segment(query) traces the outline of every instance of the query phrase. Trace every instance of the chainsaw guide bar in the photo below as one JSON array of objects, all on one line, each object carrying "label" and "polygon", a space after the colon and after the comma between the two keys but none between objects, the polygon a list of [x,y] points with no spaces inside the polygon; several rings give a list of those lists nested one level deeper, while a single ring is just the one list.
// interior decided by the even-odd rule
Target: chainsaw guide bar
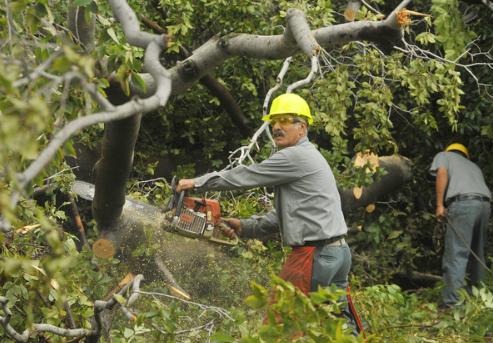
[{"label": "chainsaw guide bar", "polygon": [[[223,235],[223,231],[230,229],[221,219],[219,202],[215,200],[188,197],[184,197],[184,192],[178,193],[173,190],[173,196],[168,207],[164,209],[139,201],[126,197],[122,215],[133,219],[143,223],[151,223],[167,231],[189,237],[201,239],[222,245],[231,246],[237,245],[239,241],[238,236],[231,239]],[[80,197],[86,200],[93,201],[95,192],[95,186],[87,182],[76,180],[72,185],[71,190]]]}]

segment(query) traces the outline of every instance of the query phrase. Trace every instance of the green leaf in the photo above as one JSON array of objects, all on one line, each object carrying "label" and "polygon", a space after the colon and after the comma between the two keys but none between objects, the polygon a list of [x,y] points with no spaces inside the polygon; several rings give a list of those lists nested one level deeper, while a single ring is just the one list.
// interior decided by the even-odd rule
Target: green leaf
[{"label": "green leaf", "polygon": [[118,303],[123,305],[124,304],[126,303],[126,300],[122,295],[118,294],[114,294],[113,297]]},{"label": "green leaf", "polygon": [[113,28],[109,27],[106,31],[113,41],[119,44],[119,41],[117,36]]},{"label": "green leaf", "polygon": [[125,328],[124,331],[124,336],[125,338],[129,338],[133,336],[134,336],[134,332],[133,330],[129,328]]},{"label": "green leaf", "polygon": [[131,75],[131,79],[132,83],[138,87],[142,92],[146,92],[147,88],[146,84],[142,77],[137,73],[133,72]]},{"label": "green leaf", "polygon": [[403,232],[404,231],[397,231],[393,231],[389,234],[387,238],[390,240],[394,239],[400,236]]}]

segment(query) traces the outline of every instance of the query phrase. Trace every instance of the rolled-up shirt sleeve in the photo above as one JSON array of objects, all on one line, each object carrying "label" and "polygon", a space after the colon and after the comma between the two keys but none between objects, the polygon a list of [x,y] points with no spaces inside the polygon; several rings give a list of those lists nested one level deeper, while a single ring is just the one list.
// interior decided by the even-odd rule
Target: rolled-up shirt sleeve
[{"label": "rolled-up shirt sleeve", "polygon": [[430,167],[429,171],[432,176],[436,176],[436,173],[439,168],[444,168],[448,169],[448,160],[446,156],[445,152],[439,152],[434,158]]},{"label": "rolled-up shirt sleeve", "polygon": [[244,238],[254,238],[264,236],[269,234],[274,233],[279,231],[278,218],[277,214],[275,209],[262,216],[255,215],[247,219],[240,219],[241,227],[241,231],[240,236]]}]

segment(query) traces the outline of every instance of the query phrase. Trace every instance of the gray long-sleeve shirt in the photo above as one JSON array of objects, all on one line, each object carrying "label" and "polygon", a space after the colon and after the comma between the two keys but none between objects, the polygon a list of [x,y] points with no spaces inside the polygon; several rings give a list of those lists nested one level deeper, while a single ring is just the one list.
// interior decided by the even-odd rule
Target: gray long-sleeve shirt
[{"label": "gray long-sleeve shirt", "polygon": [[326,239],[347,233],[347,227],[342,213],[340,197],[333,174],[327,162],[316,148],[304,137],[296,145],[282,149],[260,163],[247,166],[240,166],[226,171],[209,173],[195,179],[195,185],[197,190],[222,190],[245,189],[266,186],[273,186],[275,195],[275,209],[263,216],[255,216],[241,221],[242,229],[242,237],[254,237],[280,229],[285,244],[292,246],[302,245],[306,242]]}]

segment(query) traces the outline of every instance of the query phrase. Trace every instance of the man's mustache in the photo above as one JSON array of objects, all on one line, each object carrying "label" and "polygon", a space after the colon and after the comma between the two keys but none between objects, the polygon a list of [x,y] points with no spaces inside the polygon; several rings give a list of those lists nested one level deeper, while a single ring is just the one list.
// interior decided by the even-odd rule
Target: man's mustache
[{"label": "man's mustache", "polygon": [[284,136],[284,132],[281,130],[277,130],[273,132],[273,137],[275,138],[279,137],[283,137]]}]

